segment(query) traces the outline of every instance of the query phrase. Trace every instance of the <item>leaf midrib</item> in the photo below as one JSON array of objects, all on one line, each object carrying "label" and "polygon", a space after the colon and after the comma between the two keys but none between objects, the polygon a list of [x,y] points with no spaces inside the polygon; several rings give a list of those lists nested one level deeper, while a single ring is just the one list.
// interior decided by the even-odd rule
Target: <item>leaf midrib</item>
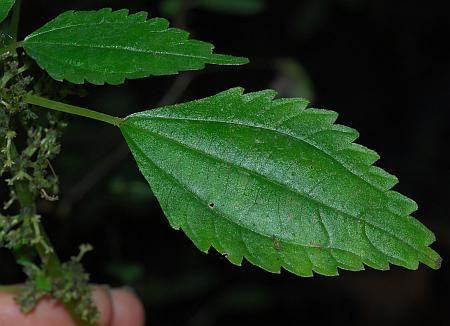
[{"label": "leaf midrib", "polygon": [[[136,117],[148,119],[159,118],[159,119],[170,120],[190,121],[195,122],[209,122],[216,123],[233,125],[241,127],[252,128],[264,130],[273,132],[278,133],[288,138],[293,138],[297,140],[313,147],[321,152],[323,152],[328,158],[342,166],[345,169],[356,177],[362,180],[370,186],[379,192],[384,196],[386,196],[385,192],[390,190],[382,189],[371,183],[358,173],[354,171],[346,164],[340,160],[334,157],[328,150],[319,147],[315,144],[307,140],[307,138],[302,138],[284,131],[277,129],[271,128],[261,124],[247,124],[241,123],[234,121],[229,120],[209,119],[198,119],[189,117],[189,118],[180,117],[180,118],[171,116],[149,115],[142,115],[143,111],[138,113],[132,114],[125,118]],[[392,212],[394,215],[401,216],[398,213]]]},{"label": "leaf midrib", "polygon": [[89,44],[84,44],[61,42],[32,42],[32,44],[51,45],[56,46],[54,45],[60,46],[88,48],[115,50],[131,52],[140,53],[150,54],[155,56],[160,55],[174,56],[178,57],[182,57],[207,60],[211,60],[213,55],[207,57],[205,56],[193,55],[176,52],[158,51],[154,50],[142,49],[132,47],[116,45],[111,45]]},{"label": "leaf midrib", "polygon": [[[363,172],[358,173],[353,170],[351,164],[346,163],[332,155],[327,149],[319,147],[314,143],[307,140],[312,136],[318,132],[326,131],[326,129],[319,130],[311,134],[304,138],[298,136],[282,130],[271,128],[261,124],[245,124],[229,120],[207,119],[202,119],[168,116],[154,115],[148,112],[141,112],[130,115],[124,119],[135,116],[141,118],[150,119],[157,118],[167,120],[174,120],[198,122],[208,122],[226,124],[242,127],[259,129],[274,132],[288,138],[292,138],[311,146],[319,151],[324,153],[327,157],[341,166],[350,173],[356,177],[362,180],[372,188],[377,191],[388,200],[390,200],[386,193],[392,188],[384,189],[372,183],[366,179]],[[390,213],[399,217],[405,217],[392,209],[388,208]],[[308,109],[304,110],[300,110],[299,114],[301,114]],[[289,120],[297,116],[289,117]],[[158,110],[156,108],[153,112]],[[282,125],[276,125],[280,127]]]}]

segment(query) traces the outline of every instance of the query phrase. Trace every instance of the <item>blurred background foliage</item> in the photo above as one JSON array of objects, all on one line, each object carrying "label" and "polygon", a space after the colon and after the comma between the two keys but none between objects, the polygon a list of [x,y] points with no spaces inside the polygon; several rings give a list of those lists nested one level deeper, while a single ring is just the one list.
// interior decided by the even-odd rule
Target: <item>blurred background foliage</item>
[{"label": "blurred background foliage", "polygon": [[[72,117],[63,140],[63,152],[53,164],[61,180],[61,200],[56,203],[40,202],[39,207],[51,236],[62,257],[67,258],[76,253],[79,242],[93,243],[95,251],[86,256],[85,263],[93,282],[132,286],[146,305],[149,325],[323,325],[333,323],[352,325],[449,325],[449,272],[446,261],[450,251],[450,236],[448,209],[450,174],[448,150],[450,111],[450,53],[449,46],[450,18],[447,1],[293,0],[289,1],[251,0],[201,0],[127,1],[119,0],[25,1],[20,33],[23,37],[63,11],[71,9],[90,10],[106,7],[117,9],[127,7],[133,12],[144,10],[152,15],[170,18],[174,26],[185,28],[196,38],[216,44],[217,52],[250,57],[251,63],[243,67],[208,67],[204,71],[184,73],[180,75],[128,81],[122,86],[83,86],[84,97],[70,97],[65,100],[119,116],[166,104],[208,96],[233,86],[244,86],[249,92],[272,87],[283,96],[304,96],[311,100],[313,106],[333,109],[341,113],[338,122],[356,128],[361,134],[359,142],[379,152],[383,158],[378,164],[402,180],[395,189],[417,200],[420,208],[415,216],[433,230],[438,238],[435,247],[445,260],[440,271],[433,271],[422,266],[416,272],[394,267],[388,272],[370,270],[358,273],[342,271],[339,278],[299,278],[284,272],[280,275],[269,274],[244,262],[242,267],[233,266],[213,250],[207,256],[195,248],[184,234],[171,229],[117,130],[94,121]],[[0,278],[4,283],[20,282],[23,278],[9,253],[0,251]]]}]

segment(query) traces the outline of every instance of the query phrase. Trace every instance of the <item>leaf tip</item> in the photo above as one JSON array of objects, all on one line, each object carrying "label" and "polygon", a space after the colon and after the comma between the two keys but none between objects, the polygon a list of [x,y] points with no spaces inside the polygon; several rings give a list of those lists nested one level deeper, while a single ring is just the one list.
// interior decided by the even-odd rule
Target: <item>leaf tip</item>
[{"label": "leaf tip", "polygon": [[441,268],[443,260],[441,256],[435,251],[432,249],[428,247],[429,251],[427,259],[421,259],[421,263],[422,262],[426,265],[435,270],[437,270]]},{"label": "leaf tip", "polygon": [[432,268],[436,270],[441,268],[443,260],[442,257],[439,256],[436,260],[435,263],[437,264]]},{"label": "leaf tip", "polygon": [[210,57],[209,64],[226,65],[242,65],[246,64],[250,62],[248,58],[244,57],[237,57],[229,55],[219,54],[212,54]]}]

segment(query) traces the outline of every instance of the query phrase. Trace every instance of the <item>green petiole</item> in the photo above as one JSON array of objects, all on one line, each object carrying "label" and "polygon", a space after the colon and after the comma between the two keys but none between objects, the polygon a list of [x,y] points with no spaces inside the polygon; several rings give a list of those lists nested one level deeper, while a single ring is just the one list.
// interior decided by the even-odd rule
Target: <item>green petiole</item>
[{"label": "green petiole", "polygon": [[25,97],[25,101],[30,104],[42,107],[53,110],[81,116],[96,120],[102,121],[113,125],[118,126],[122,123],[123,119],[84,108],[55,101],[45,98],[34,95],[29,94]]}]

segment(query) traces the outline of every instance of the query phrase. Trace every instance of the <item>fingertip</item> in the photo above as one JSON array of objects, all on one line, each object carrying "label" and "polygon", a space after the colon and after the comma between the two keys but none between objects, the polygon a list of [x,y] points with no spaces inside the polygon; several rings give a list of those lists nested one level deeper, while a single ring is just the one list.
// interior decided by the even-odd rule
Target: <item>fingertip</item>
[{"label": "fingertip", "polygon": [[15,294],[11,293],[0,293],[0,325],[42,326],[73,325],[72,319],[65,309],[63,305],[54,299],[47,297],[40,299],[34,310],[29,313],[24,313],[20,310],[20,306],[16,303],[14,298]]},{"label": "fingertip", "polygon": [[14,302],[14,295],[11,293],[7,293],[1,292],[0,295],[0,325],[7,325],[17,317],[20,313],[20,309],[18,305]]},{"label": "fingertip", "polygon": [[128,289],[124,288],[120,288],[111,290],[111,294],[113,311],[112,315],[111,326],[118,326],[122,325],[135,326],[143,326],[145,322],[145,311],[143,306],[141,302],[133,292]]},{"label": "fingertip", "polygon": [[113,306],[112,301],[111,292],[110,288],[106,285],[107,286],[96,286],[92,296],[93,301],[100,313],[100,318],[97,323],[98,326],[107,326],[111,324],[112,317],[113,311]]},{"label": "fingertip", "polygon": [[[98,286],[94,288],[93,298],[94,303],[100,311],[100,319],[97,324],[100,326],[120,326],[124,325],[131,326],[143,326],[145,323],[145,312],[142,304],[135,294],[129,290],[124,288],[111,290],[107,287],[103,286]],[[0,325],[13,325],[48,326],[75,325],[69,314],[63,305],[57,301],[48,297],[42,298],[34,310],[28,314],[23,314],[20,310],[19,305],[15,302],[13,293],[0,293]]]},{"label": "fingertip", "polygon": [[[35,326],[71,326],[75,324],[71,316],[66,309],[63,304],[47,296],[41,299],[33,311],[29,313],[25,314],[20,310],[20,306],[14,300],[15,293],[8,293],[0,292],[0,326],[6,325]],[[109,326],[111,322],[113,309],[112,300],[107,287],[101,286],[96,286],[92,297],[94,303],[100,311],[100,320],[95,324],[99,326]]]}]

